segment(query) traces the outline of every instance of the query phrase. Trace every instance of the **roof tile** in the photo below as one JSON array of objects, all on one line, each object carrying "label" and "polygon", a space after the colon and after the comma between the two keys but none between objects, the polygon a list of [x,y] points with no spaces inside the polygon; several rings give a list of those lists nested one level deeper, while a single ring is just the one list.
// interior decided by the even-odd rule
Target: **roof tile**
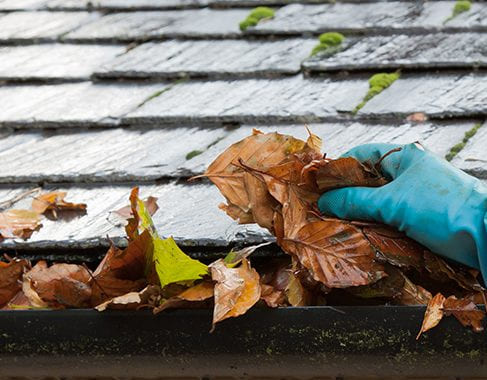
[{"label": "roof tile", "polygon": [[300,71],[300,64],[309,54],[314,44],[312,40],[290,39],[282,41],[264,42],[237,40],[178,41],[171,41],[159,43],[147,43],[139,46],[125,54],[118,57],[112,62],[97,70],[97,76],[109,77],[140,78],[167,78],[185,76],[233,77],[278,74],[295,74]]}]

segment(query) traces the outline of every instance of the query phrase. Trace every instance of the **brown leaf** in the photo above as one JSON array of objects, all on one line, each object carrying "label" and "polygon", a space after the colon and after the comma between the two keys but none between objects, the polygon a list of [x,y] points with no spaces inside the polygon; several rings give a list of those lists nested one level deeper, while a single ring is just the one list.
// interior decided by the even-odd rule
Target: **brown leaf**
[{"label": "brown leaf", "polygon": [[[313,148],[308,145],[303,141],[290,136],[273,133],[263,134],[257,130],[252,135],[232,145],[213,161],[204,174],[216,185],[227,200],[228,204],[226,209],[230,216],[237,216],[240,221],[250,222],[249,213],[252,213],[252,205],[245,184],[245,174],[247,170],[242,165],[250,167],[258,171],[264,171],[272,167],[281,163],[284,159],[293,154],[308,152],[313,151]],[[263,224],[268,225],[268,217]],[[262,192],[262,186],[261,189],[256,189]],[[238,212],[235,208],[239,208]]]},{"label": "brown leaf", "polygon": [[425,267],[429,274],[432,278],[441,282],[453,281],[458,285],[464,289],[469,290],[481,291],[485,290],[480,284],[473,272],[466,270],[460,266],[456,266],[454,267],[438,256],[428,251],[424,252]]},{"label": "brown leaf", "polygon": [[31,309],[34,308],[34,307],[27,296],[26,296],[22,290],[20,290],[2,309],[5,310]]},{"label": "brown leaf", "polygon": [[422,287],[413,283],[403,274],[404,280],[404,284],[401,290],[401,295],[395,300],[397,304],[404,305],[414,306],[415,305],[427,305],[432,298],[432,294],[428,291]]},{"label": "brown leaf", "polygon": [[478,309],[476,305],[469,299],[458,299],[454,296],[449,296],[446,300],[443,305],[443,310],[447,316],[448,315],[453,314],[462,325],[466,327],[471,326],[473,331],[480,332],[484,330],[482,322],[485,317],[484,311]]},{"label": "brown leaf", "polygon": [[91,301],[92,305],[98,305],[103,302],[114,297],[121,296],[130,292],[137,292],[144,288],[147,284],[145,269],[146,265],[146,253],[150,249],[151,241],[150,235],[148,231],[144,232],[131,241],[126,249],[122,250],[112,245],[102,261],[93,274],[92,299]]},{"label": "brown leaf", "polygon": [[390,265],[386,265],[385,268],[387,276],[374,283],[368,285],[348,288],[348,291],[355,296],[363,298],[395,298],[401,295],[405,280],[401,271]]},{"label": "brown leaf", "polygon": [[21,290],[22,278],[24,272],[30,269],[30,265],[27,260],[13,259],[8,263],[0,262],[0,308],[6,304]]},{"label": "brown leaf", "polygon": [[107,309],[128,310],[133,310],[138,309],[141,307],[153,307],[157,306],[161,298],[161,287],[153,285],[150,285],[138,292],[131,292],[111,299],[95,307],[95,309],[99,311],[103,311]]},{"label": "brown leaf", "polygon": [[193,306],[192,303],[199,303],[207,300],[213,297],[214,293],[214,284],[208,281],[204,281],[200,283],[189,288],[177,295],[167,300],[153,310],[154,314],[156,314],[164,310],[172,308],[185,308]]},{"label": "brown leaf", "polygon": [[420,330],[416,338],[418,340],[422,333],[427,331],[433,328],[439,324],[444,315],[443,308],[444,303],[446,299],[441,293],[438,293],[429,301],[426,309],[422,325]]},{"label": "brown leaf", "polygon": [[377,187],[385,185],[388,182],[373,169],[367,167],[356,159],[352,157],[347,157],[329,161],[327,164],[320,167],[317,172],[316,177],[318,187],[321,192],[344,187],[357,186]]},{"label": "brown leaf", "polygon": [[5,238],[12,238],[19,237],[23,239],[28,239],[34,231],[38,230],[42,225],[40,219],[39,214],[33,211],[27,210],[9,210],[0,213],[0,239]]},{"label": "brown leaf", "polygon": [[237,268],[228,268],[221,259],[210,265],[212,279],[216,282],[214,290],[214,296],[215,302],[213,318],[213,329],[215,324],[225,319],[232,317],[236,317],[243,314],[260,300],[261,290],[258,272],[251,268],[249,263],[246,259],[242,260],[241,266]]},{"label": "brown leaf", "polygon": [[422,123],[428,120],[428,118],[425,113],[421,112],[416,112],[407,116],[406,120],[409,121],[417,123]]},{"label": "brown leaf", "polygon": [[304,286],[303,285],[300,278],[297,273],[298,269],[300,265],[294,257],[293,259],[292,268],[289,276],[288,283],[285,290],[287,298],[289,304],[295,307],[302,306],[308,306],[312,304],[313,297],[311,291]]},{"label": "brown leaf", "polygon": [[68,210],[82,212],[86,212],[86,204],[82,203],[76,203],[66,202],[64,199],[68,193],[59,191],[57,192],[51,192],[43,194],[34,198],[32,202],[32,210],[39,214],[43,214],[50,210],[55,217],[57,211],[64,211]]},{"label": "brown leaf", "polygon": [[412,267],[420,271],[424,268],[424,264],[423,255],[426,249],[423,246],[409,238],[402,233],[390,227],[383,225],[371,226],[373,225],[365,227],[362,230],[365,235],[384,260],[395,266],[403,268],[410,268]]},{"label": "brown leaf", "polygon": [[288,248],[290,252],[297,257],[300,263],[309,270],[314,279],[321,282],[331,288],[345,288],[350,286],[367,285],[375,282],[386,275],[383,266],[375,262],[375,253],[368,241],[357,227],[337,219],[328,219],[310,223],[304,226],[299,232],[296,239],[287,240],[291,243]]},{"label": "brown leaf", "polygon": [[24,281],[28,281],[31,287],[39,296],[39,297],[51,307],[81,307],[88,306],[91,295],[91,288],[89,284],[91,277],[87,269],[82,266],[73,264],[55,264],[49,267],[44,264],[36,267],[24,275]]},{"label": "brown leaf", "polygon": [[[151,196],[149,196],[144,202],[146,208],[148,212],[151,216],[155,214],[155,213],[159,208],[158,204],[157,203],[158,198]],[[134,216],[133,215],[131,204],[114,211],[113,212],[125,220],[130,218]]]},{"label": "brown leaf", "polygon": [[287,305],[286,299],[286,295],[285,291],[275,289],[272,285],[261,284],[261,299],[265,302],[268,307],[274,308]]}]

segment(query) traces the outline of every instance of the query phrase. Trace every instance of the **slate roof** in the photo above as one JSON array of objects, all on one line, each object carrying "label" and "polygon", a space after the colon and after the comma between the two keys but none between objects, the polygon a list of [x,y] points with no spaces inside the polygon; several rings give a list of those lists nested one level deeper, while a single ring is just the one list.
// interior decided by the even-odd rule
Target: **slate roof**
[{"label": "slate roof", "polygon": [[[127,204],[129,188],[140,184],[142,196],[158,196],[160,208],[154,219],[162,236],[172,235],[194,256],[226,252],[231,245],[265,241],[270,237],[256,226],[238,226],[216,207],[222,199],[217,190],[205,181],[189,184],[186,179],[201,172],[228,145],[249,134],[254,127],[305,137],[304,123],[309,123],[312,130],[323,137],[325,150],[333,157],[360,143],[372,141],[406,143],[418,140],[442,157],[463,140],[467,142],[452,161],[456,166],[487,180],[487,128],[480,128],[472,138],[468,132],[477,124],[483,124],[487,111],[487,2],[474,1],[470,10],[446,22],[456,2],[452,1],[401,1],[236,0],[0,0],[0,203],[32,188],[68,190],[68,200],[88,203],[88,214],[67,222],[43,220],[44,227],[28,240],[3,240],[0,248],[53,257],[67,253],[86,257],[107,247],[110,239],[123,246],[123,229],[111,212]],[[370,101],[355,115],[353,111],[369,89],[368,79],[373,73],[402,70],[400,79]],[[309,57],[320,32],[337,31],[346,35],[341,52]],[[238,25],[256,5],[274,6],[275,17],[241,32]],[[429,119],[420,123],[408,120],[408,115],[423,111]],[[13,205],[18,209],[28,205],[32,199],[25,198]]]}]

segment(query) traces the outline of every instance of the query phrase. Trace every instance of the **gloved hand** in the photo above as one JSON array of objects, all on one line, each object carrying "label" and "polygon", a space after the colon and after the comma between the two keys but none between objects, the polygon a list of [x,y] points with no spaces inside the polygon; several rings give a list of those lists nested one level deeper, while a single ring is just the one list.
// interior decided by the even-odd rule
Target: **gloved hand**
[{"label": "gloved hand", "polygon": [[385,154],[395,148],[402,147],[400,151],[389,154],[381,163],[382,172],[391,182],[379,188],[352,187],[328,191],[321,196],[318,202],[318,206],[321,212],[344,219],[374,221],[381,222],[397,228],[411,238],[421,243],[433,252],[481,271],[487,284],[487,187],[477,179],[454,167],[445,160],[424,149],[417,144],[400,145],[386,144],[366,144],[355,148],[345,154],[344,157],[354,157],[363,162],[368,161],[374,164]]}]

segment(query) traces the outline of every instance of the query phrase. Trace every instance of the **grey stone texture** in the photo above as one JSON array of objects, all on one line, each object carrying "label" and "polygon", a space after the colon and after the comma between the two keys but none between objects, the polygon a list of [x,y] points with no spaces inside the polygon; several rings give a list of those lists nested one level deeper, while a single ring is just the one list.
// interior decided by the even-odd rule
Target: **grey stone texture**
[{"label": "grey stone texture", "polygon": [[180,9],[206,6],[208,2],[207,0],[43,0],[46,2],[45,6],[50,9],[67,9],[71,10],[88,9],[92,9],[114,11],[122,10],[123,11],[148,10]]},{"label": "grey stone texture", "polygon": [[367,91],[368,83],[364,80],[336,81],[320,79],[304,79],[300,76],[282,79],[262,80],[252,79],[233,81],[190,81],[176,85],[166,92],[148,102],[133,112],[129,113],[123,120],[127,123],[153,123],[193,121],[218,122],[269,123],[276,122],[310,122],[337,115],[337,109],[351,111],[361,100]]},{"label": "grey stone texture", "polygon": [[[175,179],[201,174],[214,159],[231,144],[251,134],[254,127],[266,132],[276,131],[305,139],[307,135],[305,126],[298,125],[242,126],[237,128],[199,127],[187,127],[183,126],[151,129],[145,128],[114,128],[102,130],[81,130],[65,129],[50,131],[18,131],[5,135],[0,141],[0,183],[36,183],[40,182],[87,183],[99,182],[106,183],[127,182],[140,183],[167,178]],[[383,125],[346,122],[311,124],[310,129],[324,140],[323,150],[329,157],[336,157],[358,144],[376,141],[401,144],[418,141],[440,156],[445,156],[453,145],[460,141],[473,124],[468,121],[458,123],[446,123],[428,122],[419,124],[409,123]]]},{"label": "grey stone texture", "polygon": [[27,41],[54,41],[66,33],[74,30],[84,24],[97,19],[100,15],[96,13],[84,12],[55,12],[39,11],[35,12],[25,11],[27,12],[20,11],[6,14],[0,17],[0,42],[7,42],[11,43]]},{"label": "grey stone texture", "polygon": [[66,35],[63,40],[70,41],[143,41],[148,39],[184,37],[205,38],[231,38],[240,36],[239,22],[247,16],[249,10],[243,9],[221,10],[206,9],[173,11],[127,12],[109,14]]},{"label": "grey stone texture", "polygon": [[291,4],[281,8],[277,11],[274,19],[259,23],[256,27],[249,28],[247,33],[264,34],[291,34],[320,33],[334,30],[364,34],[377,33],[402,33],[410,34],[431,32],[446,30],[484,31],[486,27],[485,13],[487,9],[487,4],[483,2],[476,2],[470,11],[462,14],[448,22],[444,23],[451,14],[455,3],[451,1],[413,2],[405,1],[389,1],[387,2],[363,3],[342,3],[314,5],[298,4]]},{"label": "grey stone texture", "polygon": [[165,84],[151,84],[134,86],[129,84],[94,84],[90,82],[82,82],[70,84],[42,85],[20,85],[0,86],[0,100],[2,104],[0,111],[0,126],[14,126],[18,127],[27,126],[41,127],[46,126],[93,125],[112,125],[118,122],[119,118],[134,109],[155,93],[165,88]]},{"label": "grey stone texture", "polygon": [[122,54],[126,49],[122,46],[87,45],[53,44],[39,44],[41,45],[18,46],[12,46],[0,47],[0,80],[16,80],[20,81],[39,80],[88,80],[95,70],[104,64],[114,59],[117,55]]},{"label": "grey stone texture", "polygon": [[431,116],[440,117],[465,116],[475,116],[487,113],[487,76],[483,74],[461,74],[459,75],[427,75],[405,76],[399,79],[388,88],[373,98],[359,111],[359,115],[375,116],[387,114],[405,115],[415,112],[424,112]]},{"label": "grey stone texture", "polygon": [[100,77],[147,78],[169,78],[190,76],[203,77],[236,77],[290,74],[297,74],[300,70],[301,62],[308,57],[315,42],[311,40],[295,39],[288,39],[283,41],[260,41],[226,40],[184,41],[176,40],[142,44],[101,67],[97,70],[96,75]]},{"label": "grey stone texture", "polygon": [[388,36],[375,36],[360,38],[349,38],[342,43],[343,50],[332,55],[318,54],[303,62],[303,68],[310,71],[357,70],[364,70],[404,68],[412,69],[421,68],[460,68],[487,67],[487,33],[437,33],[431,34],[414,36],[405,34]]},{"label": "grey stone texture", "polygon": [[[139,193],[143,199],[149,196],[157,197],[160,208],[153,217],[158,233],[164,237],[173,236],[180,244],[188,246],[213,247],[223,247],[227,249],[228,245],[235,243],[255,243],[270,239],[270,234],[253,225],[239,225],[218,208],[218,204],[224,200],[215,187],[207,184],[186,185],[171,182],[166,184],[142,186]],[[84,186],[46,187],[42,191],[67,191],[66,199],[73,202],[87,203],[87,215],[77,215],[72,219],[61,219],[53,221],[46,218],[42,219],[43,227],[33,234],[29,240],[9,239],[0,242],[0,249],[24,249],[47,248],[55,249],[70,248],[90,248],[109,245],[108,237],[118,245],[125,245],[124,221],[112,212],[129,204],[130,185],[106,185],[102,186]],[[0,188],[0,202],[11,199],[16,195],[26,191],[25,187]],[[35,194],[12,205],[16,209],[29,208]]]},{"label": "grey stone texture", "polygon": [[487,125],[484,124],[471,139],[469,139],[465,146],[456,156],[453,160],[453,164],[477,177],[487,179]]}]

